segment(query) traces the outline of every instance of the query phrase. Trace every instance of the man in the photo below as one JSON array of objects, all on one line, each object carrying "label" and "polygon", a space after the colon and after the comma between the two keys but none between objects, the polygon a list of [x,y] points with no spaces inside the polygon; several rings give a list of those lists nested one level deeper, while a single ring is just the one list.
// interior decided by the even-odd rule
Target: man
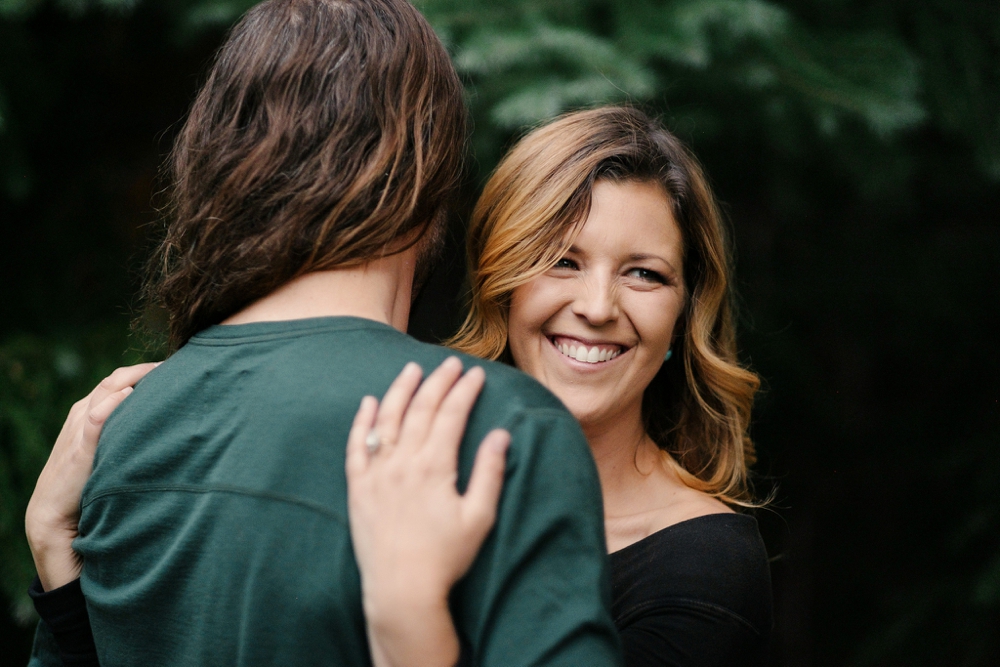
[{"label": "man", "polygon": [[[445,51],[423,18],[404,0],[269,0],[247,12],[223,46],[174,146],[172,222],[158,256],[151,293],[167,307],[176,354],[150,373],[107,422],[84,499],[76,548],[85,559],[81,580],[101,665],[366,665],[370,661],[358,574],[347,523],[344,449],[352,419],[363,395],[381,395],[408,361],[433,369],[450,353],[404,335],[416,275],[425,273],[460,170],[465,133],[462,89]],[[511,433],[503,495],[492,535],[450,599],[455,626],[476,665],[610,665],[618,662],[615,633],[606,606],[600,491],[588,449],[575,421],[546,390],[513,369],[484,362],[486,382],[459,453],[459,487],[467,482],[478,442],[495,427]],[[36,641],[34,664],[57,664],[57,653],[43,626]]]}]

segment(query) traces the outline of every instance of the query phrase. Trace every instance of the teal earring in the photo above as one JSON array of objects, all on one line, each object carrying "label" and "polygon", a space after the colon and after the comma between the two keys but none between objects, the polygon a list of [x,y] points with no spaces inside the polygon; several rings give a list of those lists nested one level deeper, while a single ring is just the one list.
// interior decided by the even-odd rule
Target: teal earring
[{"label": "teal earring", "polygon": [[664,358],[664,362],[668,361],[671,359],[673,352],[672,354],[672,349],[668,349],[668,350]]}]

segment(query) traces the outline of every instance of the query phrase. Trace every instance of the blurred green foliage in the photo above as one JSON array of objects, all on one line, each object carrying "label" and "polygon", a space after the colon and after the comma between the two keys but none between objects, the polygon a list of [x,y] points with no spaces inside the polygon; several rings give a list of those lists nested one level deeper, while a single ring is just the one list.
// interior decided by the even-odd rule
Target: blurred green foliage
[{"label": "blurred green foliage", "polygon": [[[734,224],[745,353],[768,382],[753,431],[761,453],[762,485],[778,484],[777,510],[758,516],[774,561],[776,611],[774,665],[992,665],[1000,648],[1000,429],[1000,280],[1000,4],[973,0],[418,0],[463,74],[474,123],[472,171],[466,201],[523,129],[573,107],[630,100],[658,113],[701,157]],[[0,589],[22,622],[30,616],[23,591],[33,571],[21,533],[24,505],[68,407],[113,367],[142,356],[126,332],[140,261],[157,229],[150,201],[156,190],[158,165],[223,32],[252,4],[246,0],[0,0],[0,490]],[[446,335],[434,322],[453,321],[460,304],[461,260],[451,260],[417,307],[412,328],[427,339]]]},{"label": "blurred green foliage", "polygon": [[26,594],[26,585],[34,576],[34,569],[24,536],[24,511],[38,475],[72,403],[85,395],[117,366],[137,362],[141,355],[136,351],[130,351],[127,330],[120,326],[98,327],[62,335],[11,334],[0,346],[0,590],[7,599],[13,601],[13,616],[25,624],[34,617],[34,610]]},{"label": "blurred green foliage", "polygon": [[[781,5],[755,0],[680,0],[673,2],[455,2],[429,0],[421,5],[453,50],[457,67],[469,76],[474,117],[488,120],[489,127],[477,126],[476,145],[493,163],[498,146],[496,131],[511,131],[543,120],[574,106],[617,101],[656,102],[698,95],[706,99],[747,97],[743,111],[767,116],[756,123],[760,129],[784,132],[783,127],[802,116],[826,134],[835,134],[842,118],[858,118],[881,136],[913,126],[927,116],[917,95],[919,85],[916,60],[896,36],[868,31],[841,32],[825,37],[808,29]],[[725,109],[703,106],[689,120],[716,133],[728,132]]]}]

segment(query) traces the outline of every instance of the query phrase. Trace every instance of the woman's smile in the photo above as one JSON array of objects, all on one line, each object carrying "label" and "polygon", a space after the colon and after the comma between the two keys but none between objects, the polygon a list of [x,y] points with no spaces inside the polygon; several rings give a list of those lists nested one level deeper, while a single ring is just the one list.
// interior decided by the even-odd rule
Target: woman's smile
[{"label": "woman's smile", "polygon": [[564,356],[570,360],[590,365],[604,364],[616,358],[626,351],[627,347],[614,343],[587,341],[575,337],[559,335],[551,335],[547,337],[555,348]]}]

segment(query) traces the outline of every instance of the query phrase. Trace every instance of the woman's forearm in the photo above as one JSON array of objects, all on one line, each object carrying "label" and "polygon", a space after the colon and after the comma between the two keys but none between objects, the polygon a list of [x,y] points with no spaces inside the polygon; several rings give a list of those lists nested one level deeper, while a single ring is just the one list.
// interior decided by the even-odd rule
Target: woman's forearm
[{"label": "woman's forearm", "polygon": [[72,547],[72,541],[77,534],[33,520],[30,511],[26,518],[26,535],[40,582],[44,591],[50,591],[63,586],[79,578],[82,571],[82,561]]},{"label": "woman's forearm", "polygon": [[375,667],[454,667],[458,662],[460,647],[458,636],[446,600],[431,601],[401,600],[397,598],[380,604],[374,604],[367,601],[365,605],[369,642]]}]

